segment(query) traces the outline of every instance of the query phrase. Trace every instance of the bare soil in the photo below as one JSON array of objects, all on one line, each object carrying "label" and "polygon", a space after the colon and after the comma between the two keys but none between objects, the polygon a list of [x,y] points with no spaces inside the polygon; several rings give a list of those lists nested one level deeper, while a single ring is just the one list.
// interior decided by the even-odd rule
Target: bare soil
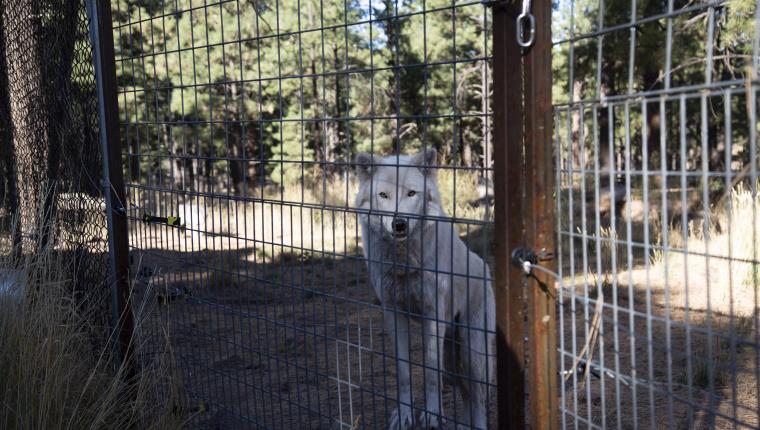
[{"label": "bare soil", "polygon": [[[392,337],[383,330],[383,314],[367,281],[366,266],[356,245],[347,254],[283,248],[273,240],[255,251],[251,242],[210,236],[189,245],[190,239],[169,237],[157,229],[134,238],[133,267],[138,273],[137,291],[146,304],[140,329],[147,338],[142,357],[172,353],[188,396],[182,406],[192,418],[191,427],[206,429],[251,428],[301,429],[385,428],[395,402],[397,382]],[[560,417],[565,428],[604,426],[615,428],[758,428],[759,422],[760,343],[756,312],[741,316],[708,311],[697,302],[687,304],[681,284],[666,285],[645,268],[646,256],[635,256],[630,273],[621,269],[614,278],[597,279],[577,268],[572,278],[565,259],[563,288],[558,290],[560,327],[561,406]],[[412,383],[418,411],[424,406],[424,378],[420,324],[412,323]],[[600,330],[590,358],[604,367],[587,372],[583,363],[575,364],[592,330],[599,285],[603,292]],[[463,416],[451,385],[444,386],[444,411],[457,419]],[[470,247],[485,250],[488,232],[472,231]],[[495,391],[491,401],[491,426],[495,425]],[[169,336],[170,352],[163,347],[165,330]],[[583,259],[578,252],[575,265]]]},{"label": "bare soil", "polygon": [[[141,331],[146,341],[142,349],[144,359],[168,352],[164,346],[164,329],[168,334],[170,349],[188,395],[183,407],[191,417],[191,427],[207,429],[258,428],[297,429],[386,428],[387,418],[396,405],[397,381],[392,339],[384,330],[382,311],[367,280],[366,265],[360,255],[339,256],[310,251],[299,254],[282,254],[276,259],[267,258],[249,248],[172,251],[161,249],[160,238],[143,236],[144,244],[153,243],[160,246],[133,252],[133,270],[138,271],[137,295],[144,304]],[[421,325],[413,320],[411,340],[412,383],[417,414],[425,405]],[[461,405],[455,409],[455,388],[447,383],[444,388],[444,411],[457,421],[462,419]],[[491,403],[493,426],[495,422],[495,394],[494,390]],[[226,247],[221,240],[211,240],[222,249]]]}]

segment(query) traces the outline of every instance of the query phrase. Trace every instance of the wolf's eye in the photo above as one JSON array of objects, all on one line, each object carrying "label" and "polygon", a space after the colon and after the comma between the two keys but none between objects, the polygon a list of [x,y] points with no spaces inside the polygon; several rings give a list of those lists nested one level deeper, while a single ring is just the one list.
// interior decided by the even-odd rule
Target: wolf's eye
[{"label": "wolf's eye", "polygon": [[410,190],[407,195],[409,196],[407,197],[412,197],[416,195],[416,191],[412,190]]},{"label": "wolf's eye", "polygon": [[380,192],[379,195],[381,198],[386,199],[388,198],[388,195],[384,192]]}]

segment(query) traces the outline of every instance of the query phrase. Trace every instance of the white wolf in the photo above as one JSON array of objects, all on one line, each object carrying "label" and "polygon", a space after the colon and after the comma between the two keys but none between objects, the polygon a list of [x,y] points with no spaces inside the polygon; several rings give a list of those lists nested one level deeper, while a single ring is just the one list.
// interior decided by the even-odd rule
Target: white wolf
[{"label": "white wolf", "polygon": [[363,154],[356,155],[357,173],[360,183],[356,201],[356,207],[369,211],[360,216],[364,254],[373,288],[383,307],[387,333],[395,338],[398,379],[398,405],[389,418],[389,429],[409,429],[415,425],[412,394],[409,349],[409,316],[422,319],[424,350],[424,386],[426,403],[417,423],[423,429],[440,428],[443,421],[441,382],[442,376],[453,376],[459,386],[465,413],[457,417],[463,427],[485,429],[487,425],[487,394],[494,375],[493,365],[495,318],[494,296],[489,280],[489,267],[479,256],[470,251],[458,235],[456,227],[443,211],[436,180],[436,150],[430,149],[415,155],[380,157]]}]

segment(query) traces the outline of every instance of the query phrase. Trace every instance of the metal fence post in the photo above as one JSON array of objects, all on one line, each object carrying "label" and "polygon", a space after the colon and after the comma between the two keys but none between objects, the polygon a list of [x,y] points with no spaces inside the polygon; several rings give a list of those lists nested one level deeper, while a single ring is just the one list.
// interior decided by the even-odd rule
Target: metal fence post
[{"label": "metal fence post", "polygon": [[497,343],[498,429],[525,428],[525,416],[524,333],[524,320],[523,277],[520,271],[510,269],[510,251],[522,244],[522,207],[524,192],[524,179],[522,161],[522,133],[523,111],[521,90],[522,84],[520,49],[515,38],[517,10],[513,3],[499,2],[493,6],[493,106],[494,116],[493,125],[495,208],[495,280],[494,289],[496,301]]},{"label": "metal fence post", "polygon": [[129,267],[129,257],[125,187],[123,179],[119,125],[114,48],[110,2],[106,0],[87,0],[86,4],[90,22],[90,32],[92,41],[98,100],[99,127],[103,161],[103,183],[107,217],[110,272],[109,284],[111,288],[112,304],[112,316],[120,358],[126,362],[127,376],[134,375],[134,366],[132,342],[134,329],[134,322],[130,304]]},{"label": "metal fence post", "polygon": [[[525,120],[524,125],[526,197],[524,208],[525,245],[538,255],[538,264],[556,274],[555,199],[555,169],[553,149],[551,35],[551,0],[539,0],[533,3],[532,11],[535,21],[535,39],[532,46],[523,51]],[[558,416],[557,327],[555,279],[545,271],[534,271],[527,284],[527,329],[529,365],[526,370],[529,389],[529,422],[532,429],[559,429]]]},{"label": "metal fence post", "polygon": [[[535,40],[531,47],[521,49],[516,38],[516,22],[520,5],[512,2],[494,3],[493,35],[494,63],[494,92],[495,234],[497,330],[499,429],[520,428],[548,429],[557,427],[557,408],[555,306],[553,291],[554,280],[542,272],[537,272],[530,278],[526,278],[521,270],[510,263],[511,252],[520,247],[525,247],[540,256],[541,264],[551,270],[554,251],[553,168],[551,104],[551,5],[548,1],[538,1],[533,8],[537,26]],[[526,383],[530,386],[526,397]]]}]

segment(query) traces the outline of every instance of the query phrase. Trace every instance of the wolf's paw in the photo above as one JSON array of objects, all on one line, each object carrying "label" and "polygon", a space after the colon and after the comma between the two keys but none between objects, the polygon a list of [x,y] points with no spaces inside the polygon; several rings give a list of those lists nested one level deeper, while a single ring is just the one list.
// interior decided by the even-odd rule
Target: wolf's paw
[{"label": "wolf's paw", "polygon": [[388,426],[388,430],[407,430],[412,429],[414,424],[413,415],[410,407],[406,406],[402,406],[398,408],[393,410],[389,419]]},{"label": "wolf's paw", "polygon": [[420,423],[419,428],[423,430],[438,430],[442,428],[440,424],[439,415],[429,412],[425,411],[420,414],[419,423]]}]

